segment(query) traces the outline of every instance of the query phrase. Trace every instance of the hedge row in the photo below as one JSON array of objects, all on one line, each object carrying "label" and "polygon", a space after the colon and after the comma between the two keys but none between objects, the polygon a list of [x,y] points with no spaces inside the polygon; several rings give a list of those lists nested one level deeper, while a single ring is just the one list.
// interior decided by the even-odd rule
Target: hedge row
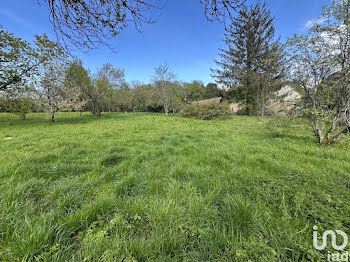
[{"label": "hedge row", "polygon": [[180,111],[180,115],[184,117],[190,118],[194,118],[203,120],[222,119],[229,118],[231,115],[228,104],[226,103],[216,103],[212,102],[214,103],[200,104],[191,104],[187,105]]}]

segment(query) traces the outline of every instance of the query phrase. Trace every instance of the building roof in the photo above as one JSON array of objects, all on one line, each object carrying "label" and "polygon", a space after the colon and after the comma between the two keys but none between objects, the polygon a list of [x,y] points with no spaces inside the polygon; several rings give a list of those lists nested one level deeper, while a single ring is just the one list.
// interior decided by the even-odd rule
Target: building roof
[{"label": "building roof", "polygon": [[193,102],[193,104],[200,104],[215,103],[221,103],[223,102],[223,98],[221,97],[216,97],[214,98],[203,100]]},{"label": "building roof", "polygon": [[298,92],[293,88],[291,86],[285,85],[280,90],[276,92],[276,95],[278,100],[282,100],[284,102],[294,102],[298,101],[301,97],[301,94]]}]

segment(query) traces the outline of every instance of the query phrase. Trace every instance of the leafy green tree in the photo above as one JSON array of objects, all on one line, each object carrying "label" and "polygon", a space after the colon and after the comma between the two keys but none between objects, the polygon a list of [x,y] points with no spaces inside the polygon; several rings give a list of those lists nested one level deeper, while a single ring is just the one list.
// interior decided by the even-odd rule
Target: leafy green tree
[{"label": "leafy green tree", "polygon": [[103,111],[106,106],[110,100],[106,98],[110,98],[112,93],[112,90],[109,84],[107,79],[104,79],[96,78],[94,79],[93,80],[93,85],[89,93],[88,93],[91,98],[92,106],[92,112],[95,117],[100,118]]},{"label": "leafy green tree", "polygon": [[14,87],[22,87],[26,85],[32,79],[33,75],[37,74],[37,68],[41,61],[38,57],[38,55],[35,51],[30,44],[20,38],[16,37],[11,33],[5,31],[0,24],[0,91],[16,88]]},{"label": "leafy green tree", "polygon": [[89,72],[84,68],[81,60],[74,60],[68,64],[68,66],[66,69],[64,83],[65,86],[70,89],[74,89],[79,90],[80,95],[79,100],[79,102],[80,108],[79,108],[81,115],[85,105],[90,101],[90,97],[88,95],[88,90],[91,88],[92,84],[91,79],[89,75]]},{"label": "leafy green tree", "polygon": [[134,95],[132,89],[129,85],[125,84],[117,90],[116,91],[115,93],[117,97],[116,98],[116,104],[119,108],[119,111],[125,112],[136,111],[137,105],[136,101],[134,99]]},{"label": "leafy green tree", "polygon": [[284,70],[284,65],[282,48],[278,41],[274,41],[274,33],[273,18],[270,13],[265,4],[258,3],[250,8],[245,7],[240,11],[238,17],[233,20],[228,32],[225,36],[226,40],[227,49],[220,49],[221,61],[215,61],[219,68],[212,70],[213,76],[221,84],[226,88],[233,88],[237,89],[237,100],[241,101],[245,106],[248,114],[255,114],[259,113],[263,116],[269,99],[280,85]]},{"label": "leafy green tree", "polygon": [[11,89],[13,90],[8,90],[4,95],[0,101],[1,106],[5,112],[7,112],[15,114],[19,116],[22,120],[26,120],[26,115],[31,112],[33,111],[34,102],[31,96],[30,97],[30,92],[28,92],[22,89]]},{"label": "leafy green tree", "polygon": [[185,83],[184,88],[185,96],[185,100],[187,103],[191,103],[191,102],[200,100],[204,99],[205,95],[205,89],[203,83],[200,81],[194,81],[191,83]]},{"label": "leafy green tree", "polygon": [[264,73],[258,73],[257,77],[258,77],[257,81],[256,92],[255,107],[256,113],[258,113],[263,117],[264,117],[268,107],[273,98],[276,96],[276,91],[280,90],[284,82],[286,75],[286,65],[287,63],[284,49],[279,42],[274,42],[269,45],[266,45],[265,48],[266,55],[260,63],[261,71]]},{"label": "leafy green tree", "polygon": [[139,83],[133,85],[132,92],[132,98],[133,110],[134,112],[139,111],[147,111],[148,107],[152,104],[152,93],[153,89],[150,85],[146,85]]},{"label": "leafy green tree", "polygon": [[116,91],[125,85],[124,70],[113,67],[111,64],[104,64],[93,79],[92,82],[88,89],[85,90],[85,94],[89,97],[90,101],[91,109],[94,116],[100,118],[103,111],[111,111],[115,110],[116,106],[116,96],[119,92]]},{"label": "leafy green tree", "polygon": [[184,106],[185,104],[185,91],[183,87],[182,83],[181,83],[177,81],[173,83],[170,88],[171,96],[170,104],[169,108],[172,112],[173,113],[179,112]]},{"label": "leafy green tree", "polygon": [[223,90],[220,89],[216,83],[208,83],[206,87],[205,86],[204,96],[207,100],[208,99],[216,97],[223,97]]}]

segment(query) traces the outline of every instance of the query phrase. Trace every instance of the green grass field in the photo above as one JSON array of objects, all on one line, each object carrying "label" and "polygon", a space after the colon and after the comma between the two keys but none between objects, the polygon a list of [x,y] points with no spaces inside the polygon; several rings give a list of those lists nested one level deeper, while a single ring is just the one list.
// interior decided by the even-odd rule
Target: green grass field
[{"label": "green grass field", "polygon": [[55,123],[50,123],[45,114],[31,114],[25,122],[12,115],[0,113],[0,261],[319,261],[327,255],[327,250],[320,252],[314,249],[312,242],[313,225],[317,225],[320,230],[338,229],[350,234],[350,141],[349,137],[325,149],[319,148],[307,123],[303,120],[260,118],[236,116],[228,120],[202,121],[158,114],[104,114],[100,120],[95,120],[89,112],[80,117],[78,113],[59,113]]}]

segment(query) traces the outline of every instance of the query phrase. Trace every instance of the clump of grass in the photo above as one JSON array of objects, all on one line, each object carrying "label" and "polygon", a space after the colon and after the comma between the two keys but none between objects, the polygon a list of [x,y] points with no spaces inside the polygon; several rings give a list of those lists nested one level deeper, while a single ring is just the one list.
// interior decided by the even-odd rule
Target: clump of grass
[{"label": "clump of grass", "polygon": [[237,235],[237,237],[247,237],[255,233],[258,233],[258,226],[256,210],[254,206],[250,201],[246,199],[241,196],[227,195],[223,200],[221,208],[221,215],[224,225],[226,225],[228,231],[230,231]]},{"label": "clump of grass", "polygon": [[113,167],[119,164],[123,161],[123,157],[118,154],[114,154],[110,155],[101,160],[101,165],[105,167]]}]

